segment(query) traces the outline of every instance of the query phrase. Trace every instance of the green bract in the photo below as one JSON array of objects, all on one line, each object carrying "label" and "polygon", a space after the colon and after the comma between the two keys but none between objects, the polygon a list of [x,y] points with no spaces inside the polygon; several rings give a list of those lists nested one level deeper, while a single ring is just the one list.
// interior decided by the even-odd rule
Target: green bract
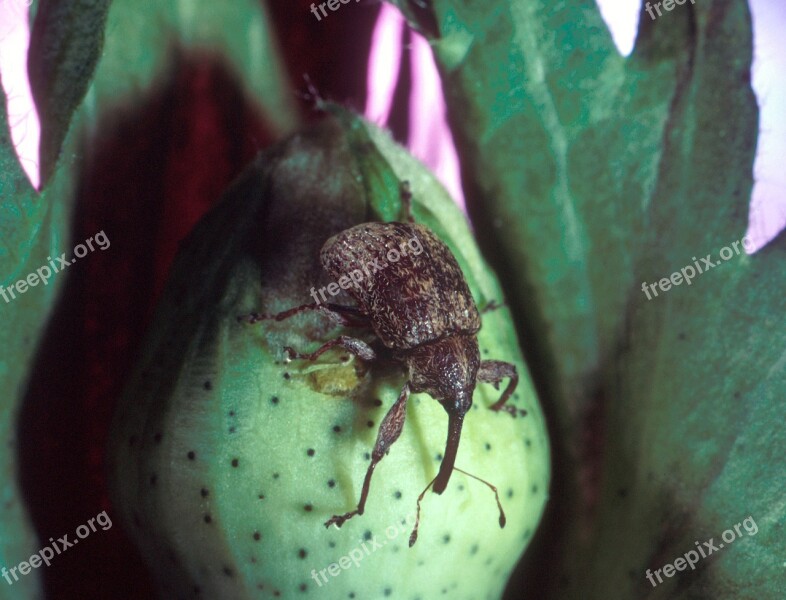
[{"label": "green bract", "polygon": [[513,402],[529,414],[516,419],[486,409],[501,393],[488,385],[479,385],[463,433],[456,465],[498,486],[508,525],[500,530],[494,494],[485,486],[457,471],[444,495],[426,494],[417,544],[407,547],[417,496],[437,472],[447,433],[447,415],[439,404],[427,395],[413,395],[402,435],[376,470],[365,512],[339,529],[322,525],[331,516],[355,508],[380,421],[405,383],[405,373],[389,366],[367,365],[332,351],[313,363],[284,360],[284,346],[309,351],[343,332],[322,315],[302,315],[286,321],[249,325],[236,318],[251,312],[275,312],[311,301],[308,290],[327,283],[318,259],[319,249],[329,236],[363,220],[394,220],[400,212],[399,187],[404,178],[412,184],[415,219],[433,229],[454,251],[479,305],[502,298],[500,288],[480,257],[461,213],[429,172],[375,128],[337,108],[329,107],[332,115],[265,152],[227,192],[222,202],[194,229],[177,259],[141,360],[120,405],[112,438],[112,476],[117,508],[158,579],[163,597],[256,598],[291,596],[434,598],[446,593],[452,598],[497,598],[539,521],[548,491],[548,445],[543,420],[507,309],[484,314],[479,340],[482,357],[513,361],[522,377]]}]

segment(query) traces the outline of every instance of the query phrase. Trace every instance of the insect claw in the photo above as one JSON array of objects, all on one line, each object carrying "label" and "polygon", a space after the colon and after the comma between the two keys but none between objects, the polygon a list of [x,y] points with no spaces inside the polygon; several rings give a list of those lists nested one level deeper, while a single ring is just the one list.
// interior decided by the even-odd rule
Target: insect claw
[{"label": "insect claw", "polygon": [[356,513],[351,512],[343,515],[335,515],[329,519],[324,524],[327,529],[330,525],[334,525],[337,529],[341,527],[344,523]]}]

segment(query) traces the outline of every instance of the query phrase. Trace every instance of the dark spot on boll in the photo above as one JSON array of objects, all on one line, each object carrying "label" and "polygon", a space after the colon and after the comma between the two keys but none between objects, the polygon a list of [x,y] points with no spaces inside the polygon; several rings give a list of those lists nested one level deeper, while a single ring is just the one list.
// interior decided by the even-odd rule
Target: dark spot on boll
[{"label": "dark spot on boll", "polygon": [[369,540],[372,538],[372,533],[370,530],[366,530],[363,535],[364,540],[368,541]]},{"label": "dark spot on boll", "polygon": [[280,475],[278,472],[276,472],[272,474],[273,479],[279,479]]},{"label": "dark spot on boll", "polygon": [[538,492],[538,487],[537,485],[533,485],[532,488],[532,494],[537,494]]},{"label": "dark spot on boll", "polygon": [[298,555],[300,559],[305,559],[308,553],[307,552],[305,549],[301,548],[298,552]]},{"label": "dark spot on boll", "polygon": [[265,495],[261,493],[258,495],[258,499],[263,500],[265,499]]},{"label": "dark spot on boll", "polygon": [[333,431],[336,433],[340,433],[342,429],[341,428],[339,425],[335,425],[333,428]]},{"label": "dark spot on boll", "polygon": [[393,493],[394,498],[399,499],[402,497],[402,493],[399,491],[397,491]]},{"label": "dark spot on boll", "polygon": [[442,539],[444,544],[448,544],[450,542],[451,538],[450,534],[445,534]]},{"label": "dark spot on boll", "polygon": [[366,452],[364,454],[364,459],[366,460],[370,460],[371,456],[370,453]]},{"label": "dark spot on boll", "polygon": [[252,536],[252,538],[256,541],[260,541],[261,537],[261,536],[260,532],[256,531],[255,531]]},{"label": "dark spot on boll", "polygon": [[236,432],[236,428],[233,426],[231,426],[228,431],[229,431],[230,434],[232,434]]},{"label": "dark spot on boll", "polygon": [[307,584],[303,583],[301,583],[299,587],[299,589],[301,592],[305,592],[306,591],[308,587]]},{"label": "dark spot on boll", "polygon": [[459,484],[457,489],[459,490],[457,491],[462,491],[464,490],[464,486],[463,484]]},{"label": "dark spot on boll", "polygon": [[307,505],[304,505],[304,511],[309,512],[313,511],[313,505],[309,504],[305,504]]},{"label": "dark spot on boll", "polygon": [[441,462],[443,457],[441,453],[437,453],[435,456],[435,461],[437,462]]},{"label": "dark spot on boll", "polygon": [[203,384],[203,386],[204,390],[209,391],[213,389],[212,383],[210,380],[206,380]]},{"label": "dark spot on boll", "polygon": [[257,586],[258,589],[260,590],[264,590],[264,584],[262,583],[258,583]]},{"label": "dark spot on boll", "polygon": [[477,544],[473,544],[470,549],[470,555],[476,555],[479,549],[479,545]]},{"label": "dark spot on boll", "polygon": [[205,514],[203,518],[203,519],[206,524],[210,524],[212,522],[212,518],[210,514]]},{"label": "dark spot on boll", "polygon": [[285,372],[283,373],[283,377],[285,380],[289,380],[291,377],[290,373],[289,372]]},{"label": "dark spot on boll", "polygon": [[354,592],[350,592],[348,596],[350,598],[355,598],[355,594]]},{"label": "dark spot on boll", "polygon": [[233,468],[237,468],[239,463],[239,459],[235,458],[231,460],[231,465]]},{"label": "dark spot on boll", "polygon": [[187,458],[192,461],[195,460],[195,452],[193,451],[189,451],[187,454]]},{"label": "dark spot on boll", "polygon": [[335,480],[331,479],[327,482],[328,487],[333,488],[334,488],[336,484]]},{"label": "dark spot on boll", "polygon": [[509,488],[507,491],[507,496],[508,498],[512,498],[514,494],[514,492],[512,488]]},{"label": "dark spot on boll", "polygon": [[526,439],[525,441],[525,445],[528,447],[531,447],[532,443],[530,439]]},{"label": "dark spot on boll", "polygon": [[255,556],[251,556],[250,558],[250,562],[254,564],[258,563],[257,562],[257,560]]},{"label": "dark spot on boll", "polygon": [[390,588],[385,588],[383,591],[384,596],[390,596],[392,593],[392,589]]},{"label": "dark spot on boll", "polygon": [[366,424],[368,428],[370,428],[374,427],[374,421],[370,420],[366,422]]},{"label": "dark spot on boll", "polygon": [[223,569],[223,573],[228,577],[233,577],[234,574],[231,568],[227,566],[224,566]]},{"label": "dark spot on boll", "polygon": [[330,548],[334,548],[336,547],[336,543],[333,541],[329,541],[328,545],[329,545]]},{"label": "dark spot on boll", "polygon": [[372,403],[373,406],[378,407],[382,406],[383,402],[379,399],[374,399]]},{"label": "dark spot on boll", "polygon": [[233,410],[229,411],[228,415],[229,417],[233,417],[235,416],[235,412],[236,411]]},{"label": "dark spot on boll", "polygon": [[201,487],[200,493],[203,498],[207,497],[209,495],[209,491],[208,489],[203,487],[202,489]]},{"label": "dark spot on boll", "polygon": [[281,592],[278,590],[274,590],[273,593],[274,597],[279,597],[281,596]]},{"label": "dark spot on boll", "polygon": [[487,451],[490,451],[491,449],[491,444],[487,442],[484,446]]},{"label": "dark spot on boll", "polygon": [[271,403],[275,405],[279,403],[279,399],[277,396],[273,396],[272,398],[271,396]]},{"label": "dark spot on boll", "polygon": [[309,448],[306,453],[309,457],[313,457],[315,455],[315,451],[313,448]]}]

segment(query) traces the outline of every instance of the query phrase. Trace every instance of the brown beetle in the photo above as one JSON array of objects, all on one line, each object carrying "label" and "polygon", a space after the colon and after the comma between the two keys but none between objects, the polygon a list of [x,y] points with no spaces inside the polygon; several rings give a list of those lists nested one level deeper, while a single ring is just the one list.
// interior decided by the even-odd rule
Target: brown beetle
[{"label": "brown beetle", "polygon": [[[363,514],[374,469],[402,433],[409,393],[426,392],[440,402],[449,416],[446,448],[438,474],[418,498],[418,517],[421,498],[432,484],[435,493],[441,494],[446,488],[455,465],[464,418],[471,407],[476,381],[492,383],[497,389],[503,378],[510,378],[509,384],[491,410],[505,410],[515,417],[519,411],[506,403],[516,388],[518,377],[515,365],[497,360],[481,360],[476,336],[481,326],[480,315],[458,263],[449,248],[428,228],[420,224],[395,222],[369,222],[352,227],[328,239],[321,249],[320,258],[323,267],[357,301],[358,307],[321,303],[312,287],[312,295],[317,301],[273,315],[250,315],[247,321],[254,322],[271,319],[280,321],[307,310],[319,310],[343,325],[371,328],[384,347],[376,350],[363,340],[344,335],[327,342],[313,353],[301,354],[287,347],[290,358],[314,360],[330,348],[340,346],[368,362],[385,358],[405,364],[409,376],[398,398],[381,423],[357,508],[343,515],[335,515],[324,524],[340,526],[353,516]],[[504,513],[497,495],[501,527],[505,522]],[[417,534],[417,521],[408,545],[414,544]],[[417,240],[420,251],[416,252],[412,240]],[[322,299],[327,299],[322,288]]]}]

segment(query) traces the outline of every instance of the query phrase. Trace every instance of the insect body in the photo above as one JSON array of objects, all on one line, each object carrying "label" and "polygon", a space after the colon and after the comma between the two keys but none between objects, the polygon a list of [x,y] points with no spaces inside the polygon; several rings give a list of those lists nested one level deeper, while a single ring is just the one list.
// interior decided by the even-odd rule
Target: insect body
[{"label": "insect body", "polygon": [[[301,354],[287,347],[290,357],[314,360],[329,348],[340,346],[364,360],[372,361],[387,357],[404,365],[409,376],[398,398],[381,423],[357,508],[345,514],[334,516],[324,524],[340,526],[354,516],[363,514],[374,469],[402,433],[409,393],[426,392],[441,403],[448,415],[448,433],[445,451],[438,474],[420,496],[417,504],[431,485],[438,495],[445,490],[453,471],[465,415],[471,407],[476,381],[489,382],[497,387],[503,378],[510,378],[508,386],[491,409],[496,411],[505,410],[515,417],[517,409],[505,405],[517,385],[518,375],[514,365],[496,360],[481,360],[476,335],[481,326],[480,315],[458,263],[449,248],[427,227],[412,223],[370,223],[357,225],[332,237],[323,245],[320,255],[321,264],[357,302],[357,307],[320,303],[318,294],[311,290],[317,302],[296,307],[275,315],[251,315],[250,322],[269,319],[282,320],[307,310],[320,310],[345,325],[371,328],[383,346],[380,353],[365,341],[349,336],[341,336],[326,343],[313,353]],[[410,546],[415,543],[417,523],[410,539]],[[497,499],[500,510],[500,524],[504,527],[504,515]],[[319,293],[325,298],[323,287]]]}]

